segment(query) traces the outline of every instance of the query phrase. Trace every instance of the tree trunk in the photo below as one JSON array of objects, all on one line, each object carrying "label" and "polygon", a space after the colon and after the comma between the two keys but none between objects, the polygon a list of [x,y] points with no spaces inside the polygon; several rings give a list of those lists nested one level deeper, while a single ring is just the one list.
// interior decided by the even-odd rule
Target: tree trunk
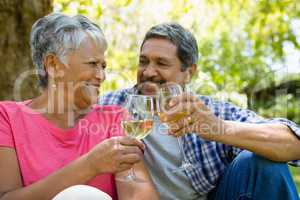
[{"label": "tree trunk", "polygon": [[29,38],[32,24],[39,18],[51,12],[52,10],[52,0],[0,0],[0,60],[1,64],[0,79],[0,100],[20,100],[30,98],[37,95],[38,89],[36,82],[36,77],[34,74],[34,68],[31,60],[30,53]]}]

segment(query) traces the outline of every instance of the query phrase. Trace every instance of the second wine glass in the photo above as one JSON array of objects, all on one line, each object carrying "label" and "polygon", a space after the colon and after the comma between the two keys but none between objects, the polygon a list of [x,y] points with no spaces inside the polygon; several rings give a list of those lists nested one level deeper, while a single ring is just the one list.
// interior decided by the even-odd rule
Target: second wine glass
[{"label": "second wine glass", "polygon": [[[170,112],[169,109],[169,103],[171,99],[182,94],[183,94],[183,90],[181,86],[175,83],[168,83],[161,86],[159,92],[159,108],[158,115],[160,119],[160,121],[166,125],[168,128],[168,124],[164,122],[166,122],[166,113]],[[173,172],[182,171],[190,168],[194,168],[194,165],[188,161],[184,152],[182,141],[182,137],[177,138],[180,151],[182,156],[182,160],[181,164],[178,169],[174,169]],[[188,113],[184,111],[178,111],[168,116],[168,121],[171,122],[175,122],[183,118],[188,115]]]}]

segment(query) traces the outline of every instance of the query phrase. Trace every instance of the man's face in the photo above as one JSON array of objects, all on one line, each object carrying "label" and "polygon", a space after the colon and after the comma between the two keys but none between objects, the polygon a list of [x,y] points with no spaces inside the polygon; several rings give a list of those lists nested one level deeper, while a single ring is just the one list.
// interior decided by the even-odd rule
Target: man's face
[{"label": "man's face", "polygon": [[142,47],[140,54],[139,61],[139,66],[137,74],[137,86],[139,93],[147,95],[155,94],[160,85],[169,82],[174,82],[183,85],[189,81],[191,76],[191,70],[188,69],[184,71],[181,70],[181,62],[177,55],[177,47],[167,39],[156,38],[152,38],[147,40]]}]

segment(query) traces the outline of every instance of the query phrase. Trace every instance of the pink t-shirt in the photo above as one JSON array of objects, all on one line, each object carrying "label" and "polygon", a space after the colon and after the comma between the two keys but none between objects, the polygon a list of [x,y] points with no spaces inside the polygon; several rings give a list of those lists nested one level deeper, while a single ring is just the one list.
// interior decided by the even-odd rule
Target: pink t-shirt
[{"label": "pink t-shirt", "polygon": [[[0,102],[0,146],[14,148],[17,154],[22,177],[23,185],[27,186],[43,178],[56,171],[87,152],[96,145],[106,139],[115,136],[124,135],[120,125],[122,109],[117,106],[95,106],[91,112],[77,122],[72,128],[65,130],[59,128],[46,119],[42,115],[26,106],[24,102],[21,103],[5,101],[7,102]],[[98,188],[112,196],[113,200],[117,200],[117,196],[114,177],[113,174],[100,175],[89,181],[88,185]]]}]

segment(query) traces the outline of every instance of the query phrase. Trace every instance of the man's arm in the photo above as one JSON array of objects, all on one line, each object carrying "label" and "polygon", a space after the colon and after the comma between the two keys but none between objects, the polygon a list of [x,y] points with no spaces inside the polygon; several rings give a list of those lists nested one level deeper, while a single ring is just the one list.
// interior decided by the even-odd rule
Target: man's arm
[{"label": "man's arm", "polygon": [[286,125],[280,124],[255,124],[238,122],[228,121],[223,121],[224,125],[224,132],[221,134],[215,134],[211,135],[210,139],[219,142],[237,147],[248,150],[271,160],[281,162],[285,162],[300,159],[300,141],[290,129]]},{"label": "man's arm", "polygon": [[142,161],[137,164],[134,165],[134,171],[137,177],[146,182],[140,182],[132,181],[126,182],[117,180],[119,178],[123,178],[128,175],[129,171],[121,172],[116,175],[116,182],[119,200],[141,200],[139,199],[148,200],[159,200],[159,196],[154,186],[150,176],[145,166],[143,161]]},{"label": "man's arm", "polygon": [[[178,121],[170,123],[170,127],[174,127],[170,130],[170,134],[177,136],[192,132],[196,133],[204,139],[211,140],[251,151],[255,153],[271,160],[283,162],[300,159],[300,141],[296,134],[300,133],[299,126],[281,122],[280,120],[276,121],[276,120],[268,122],[259,117],[255,117],[253,113],[245,110],[239,113],[235,113],[237,117],[231,119],[232,121],[225,120],[218,117],[201,101],[197,97],[187,94],[185,94],[175,99],[171,104],[172,108],[174,108],[174,113],[182,111],[188,113],[186,117]],[[220,111],[231,110],[227,108],[225,109],[220,109]],[[246,113],[249,115],[247,119]],[[171,115],[169,119],[173,119]],[[293,132],[291,129],[293,126]]]}]

